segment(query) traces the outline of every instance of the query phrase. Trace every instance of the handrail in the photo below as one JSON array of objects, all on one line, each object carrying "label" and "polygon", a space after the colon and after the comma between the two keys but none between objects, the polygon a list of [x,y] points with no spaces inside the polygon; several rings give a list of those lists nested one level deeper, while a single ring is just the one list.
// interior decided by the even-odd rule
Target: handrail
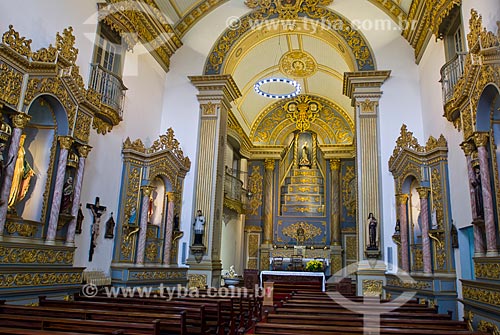
[{"label": "handrail", "polygon": [[120,77],[114,73],[106,69],[99,64],[91,64],[91,72],[90,76],[89,87],[101,94],[101,102],[109,106],[118,113],[119,117],[123,118],[123,105],[126,89]]},{"label": "handrail", "polygon": [[457,53],[454,57],[445,64],[443,66],[440,71],[441,75],[441,79],[443,95],[443,100],[444,104],[448,103],[451,98],[453,97],[455,86],[460,78],[462,77],[464,69],[465,58],[468,53]]}]

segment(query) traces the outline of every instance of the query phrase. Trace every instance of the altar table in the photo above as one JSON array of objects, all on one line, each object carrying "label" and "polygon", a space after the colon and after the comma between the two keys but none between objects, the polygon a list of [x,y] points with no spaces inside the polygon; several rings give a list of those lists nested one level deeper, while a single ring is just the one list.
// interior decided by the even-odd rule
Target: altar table
[{"label": "altar table", "polygon": [[[260,282],[262,287],[264,280],[278,280],[294,282],[291,279],[298,281],[321,281],[322,287],[322,291],[325,292],[325,276],[323,272],[313,272],[299,271],[301,272],[293,271],[261,271],[260,276]],[[295,277],[291,278],[286,279],[288,277]]]}]

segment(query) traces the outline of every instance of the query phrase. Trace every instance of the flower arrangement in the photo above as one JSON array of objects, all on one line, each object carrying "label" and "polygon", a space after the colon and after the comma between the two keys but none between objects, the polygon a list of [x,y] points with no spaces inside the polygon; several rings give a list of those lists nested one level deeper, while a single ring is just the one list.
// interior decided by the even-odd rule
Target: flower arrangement
[{"label": "flower arrangement", "polygon": [[314,272],[318,272],[323,271],[323,262],[318,260],[311,260],[307,262],[305,269],[307,271]]}]

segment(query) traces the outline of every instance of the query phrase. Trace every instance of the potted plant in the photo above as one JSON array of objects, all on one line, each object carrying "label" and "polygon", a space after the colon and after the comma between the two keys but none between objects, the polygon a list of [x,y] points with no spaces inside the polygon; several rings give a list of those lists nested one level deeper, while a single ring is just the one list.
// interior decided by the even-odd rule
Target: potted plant
[{"label": "potted plant", "polygon": [[305,270],[311,272],[322,272],[324,269],[324,265],[322,261],[318,260],[309,260],[306,265]]}]

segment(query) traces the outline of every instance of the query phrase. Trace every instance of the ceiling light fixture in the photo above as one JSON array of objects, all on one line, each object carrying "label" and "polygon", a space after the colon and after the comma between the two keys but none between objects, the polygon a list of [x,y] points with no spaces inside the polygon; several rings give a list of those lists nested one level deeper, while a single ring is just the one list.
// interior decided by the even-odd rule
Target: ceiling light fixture
[{"label": "ceiling light fixture", "polygon": [[[285,99],[294,97],[300,94],[301,90],[301,85],[297,81],[286,78],[267,78],[259,81],[254,85],[255,92],[262,96],[269,98],[278,99]],[[282,94],[274,94],[266,92],[261,89],[261,86],[268,83],[273,83],[271,82],[276,82],[283,83],[291,85],[295,89],[292,93]]]}]

